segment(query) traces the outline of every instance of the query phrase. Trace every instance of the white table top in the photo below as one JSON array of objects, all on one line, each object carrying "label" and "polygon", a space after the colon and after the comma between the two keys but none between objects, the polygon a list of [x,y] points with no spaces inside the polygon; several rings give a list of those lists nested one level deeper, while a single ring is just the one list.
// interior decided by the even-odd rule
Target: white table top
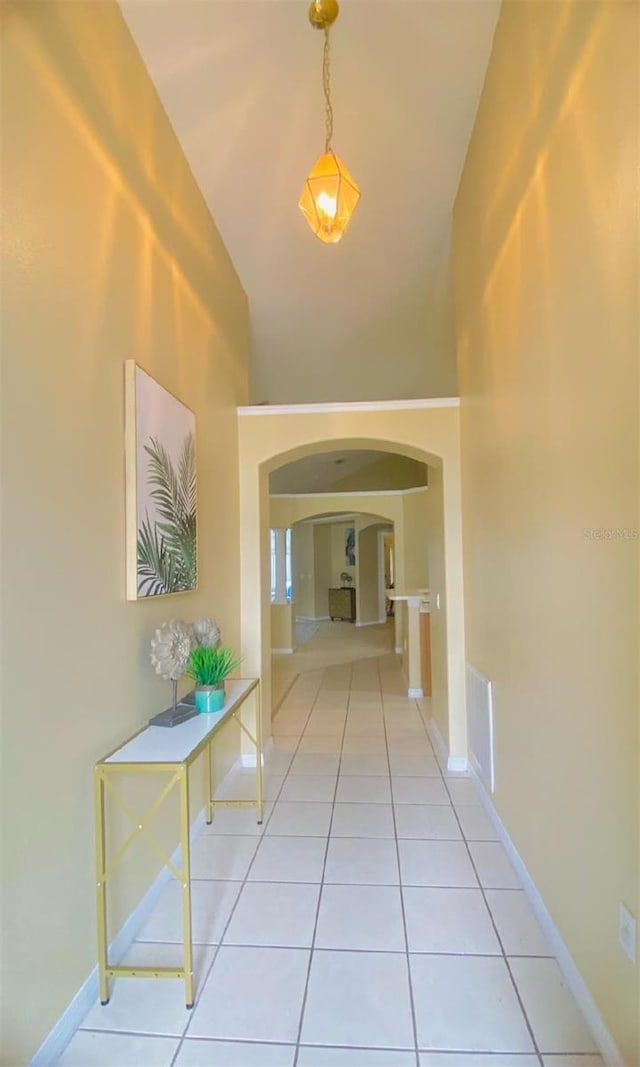
[{"label": "white table top", "polygon": [[424,599],[429,597],[430,589],[402,590],[398,590],[391,588],[385,591],[387,599],[397,601],[413,599]]},{"label": "white table top", "polygon": [[233,679],[226,682],[226,700],[223,709],[218,712],[199,714],[172,728],[149,725],[106,758],[100,762],[111,764],[146,763],[183,763],[226,720],[258,684],[258,679]]}]

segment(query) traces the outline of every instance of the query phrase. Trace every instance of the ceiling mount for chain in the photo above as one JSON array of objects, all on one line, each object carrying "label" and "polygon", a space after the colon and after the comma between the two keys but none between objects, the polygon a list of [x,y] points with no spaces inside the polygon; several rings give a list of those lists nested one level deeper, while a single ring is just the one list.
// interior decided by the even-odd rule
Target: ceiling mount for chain
[{"label": "ceiling mount for chain", "polygon": [[338,0],[313,0],[309,9],[309,20],[312,26],[317,29],[327,29],[337,19],[339,12],[339,7]]}]

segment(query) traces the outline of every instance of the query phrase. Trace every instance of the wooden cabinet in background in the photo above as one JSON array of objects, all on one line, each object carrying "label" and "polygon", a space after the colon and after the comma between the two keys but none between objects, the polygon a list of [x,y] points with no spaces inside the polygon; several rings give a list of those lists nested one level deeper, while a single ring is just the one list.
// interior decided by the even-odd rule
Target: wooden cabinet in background
[{"label": "wooden cabinet in background", "polygon": [[355,589],[351,587],[343,587],[339,588],[330,588],[328,592],[329,600],[329,614],[332,621],[337,619],[355,622],[356,614],[356,603],[355,599],[356,593]]}]

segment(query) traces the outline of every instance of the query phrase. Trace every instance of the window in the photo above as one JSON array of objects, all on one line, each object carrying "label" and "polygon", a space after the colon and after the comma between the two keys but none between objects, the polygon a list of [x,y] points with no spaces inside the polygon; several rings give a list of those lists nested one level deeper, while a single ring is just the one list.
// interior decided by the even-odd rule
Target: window
[{"label": "window", "polygon": [[292,565],[291,530],[289,527],[285,534],[285,593],[287,601],[291,603],[292,597]]},{"label": "window", "polygon": [[276,561],[276,531],[272,529],[270,532],[270,593],[271,601],[274,602],[276,598],[276,572],[277,568]]},{"label": "window", "polygon": [[270,534],[270,589],[271,601],[275,603],[286,603],[292,600],[293,585],[292,572],[292,542],[290,529],[271,529]]}]

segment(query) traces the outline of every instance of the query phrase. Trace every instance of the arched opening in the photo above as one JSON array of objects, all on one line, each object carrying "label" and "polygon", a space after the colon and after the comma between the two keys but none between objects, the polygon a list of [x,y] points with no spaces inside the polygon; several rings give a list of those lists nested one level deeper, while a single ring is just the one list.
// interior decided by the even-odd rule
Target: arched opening
[{"label": "arched opening", "polygon": [[[268,435],[250,433],[252,447],[245,450],[258,460],[253,471],[242,463],[245,483],[242,488],[245,504],[253,510],[254,534],[260,544],[253,547],[259,561],[253,595],[243,596],[243,629],[246,642],[242,647],[249,651],[265,686],[265,728],[268,733],[271,726],[271,608],[269,590],[270,475],[287,464],[324,453],[369,449],[427,464],[429,471],[429,530],[412,522],[413,496],[388,496],[384,519],[388,520],[391,500],[394,506],[396,525],[405,525],[405,512],[410,511],[407,525],[426,551],[428,575],[438,594],[438,611],[432,620],[433,716],[450,747],[452,738],[450,706],[451,678],[458,682],[463,678],[462,617],[461,599],[449,619],[446,561],[460,556],[459,529],[446,529],[446,481],[448,476],[455,489],[450,505],[451,514],[459,498],[458,467],[434,450],[402,439],[402,434],[379,436],[309,434],[310,440],[277,449],[277,437],[270,448]],[[399,642],[395,648],[405,655],[405,605],[396,608],[395,624]],[[462,685],[456,691],[458,727],[466,749],[464,731],[464,699]],[[404,588],[408,577],[400,552],[397,556],[397,584]],[[322,507],[343,510],[345,499],[332,500],[331,496],[322,498]],[[457,461],[457,440],[447,433],[447,447]],[[450,630],[460,646],[450,654]],[[273,414],[268,421],[285,419],[288,428],[291,422],[286,416]],[[448,537],[454,551],[444,551]],[[457,575],[461,598],[462,583]],[[438,416],[452,413],[439,411]]]},{"label": "arched opening", "polygon": [[[297,673],[396,652],[395,620],[386,593],[391,580],[389,564],[395,533],[394,516],[352,509],[327,511],[323,501],[316,503],[310,498],[288,496],[286,500],[270,496],[271,589],[271,641],[272,707],[275,711]],[[289,545],[289,553],[285,560],[275,558],[274,545]],[[284,584],[278,571],[288,564],[287,580]],[[284,586],[287,595],[277,596]],[[304,517],[295,517],[300,510],[305,512]]]},{"label": "arched opening", "polygon": [[[271,603],[271,647],[279,654],[296,650],[298,618],[322,627],[321,659],[297,658],[306,670],[348,660],[350,648],[354,661],[371,646],[346,629],[339,639],[327,622],[348,621],[357,627],[376,625],[384,628],[386,641],[380,633],[378,651],[400,654],[407,679],[407,691],[422,695],[409,681],[409,658],[420,656],[420,648],[408,643],[407,602],[388,602],[394,608],[392,625],[387,624],[383,531],[391,529],[394,543],[394,574],[399,590],[428,590],[429,558],[442,542],[441,532],[435,528],[442,511],[428,501],[428,465],[424,453],[416,449],[399,451],[388,442],[384,448],[340,447],[341,441],[321,442],[301,454],[283,456],[277,466],[269,464],[269,521],[271,545],[289,538],[298,564],[293,567],[293,592],[286,603]],[[276,660],[272,664],[272,703],[275,708],[283,691],[282,677],[290,678],[296,671]],[[436,674],[442,680],[446,674],[446,641],[439,644]],[[348,538],[352,538],[352,554],[349,558]]]},{"label": "arched opening", "polygon": [[[439,606],[432,619],[433,699],[433,722],[453,758],[466,758],[466,731],[464,685],[464,636],[460,502],[458,409],[455,402],[442,401],[400,405],[397,410],[371,410],[358,408],[298,410],[249,408],[239,422],[241,516],[243,657],[247,670],[262,677],[264,726],[267,736],[271,727],[271,628],[269,586],[269,541],[270,519],[269,475],[289,463],[319,453],[338,453],[353,449],[370,450],[399,455],[427,465],[429,480],[428,498],[430,515],[429,560],[429,585],[438,592]],[[323,508],[344,510],[344,498],[332,501],[330,496],[322,499]],[[404,587],[406,576],[398,566],[396,585]],[[404,520],[404,510],[394,504]],[[395,502],[403,498],[393,496],[388,499]],[[386,519],[390,512],[385,508],[382,513]],[[417,499],[409,495],[405,501]]]}]

